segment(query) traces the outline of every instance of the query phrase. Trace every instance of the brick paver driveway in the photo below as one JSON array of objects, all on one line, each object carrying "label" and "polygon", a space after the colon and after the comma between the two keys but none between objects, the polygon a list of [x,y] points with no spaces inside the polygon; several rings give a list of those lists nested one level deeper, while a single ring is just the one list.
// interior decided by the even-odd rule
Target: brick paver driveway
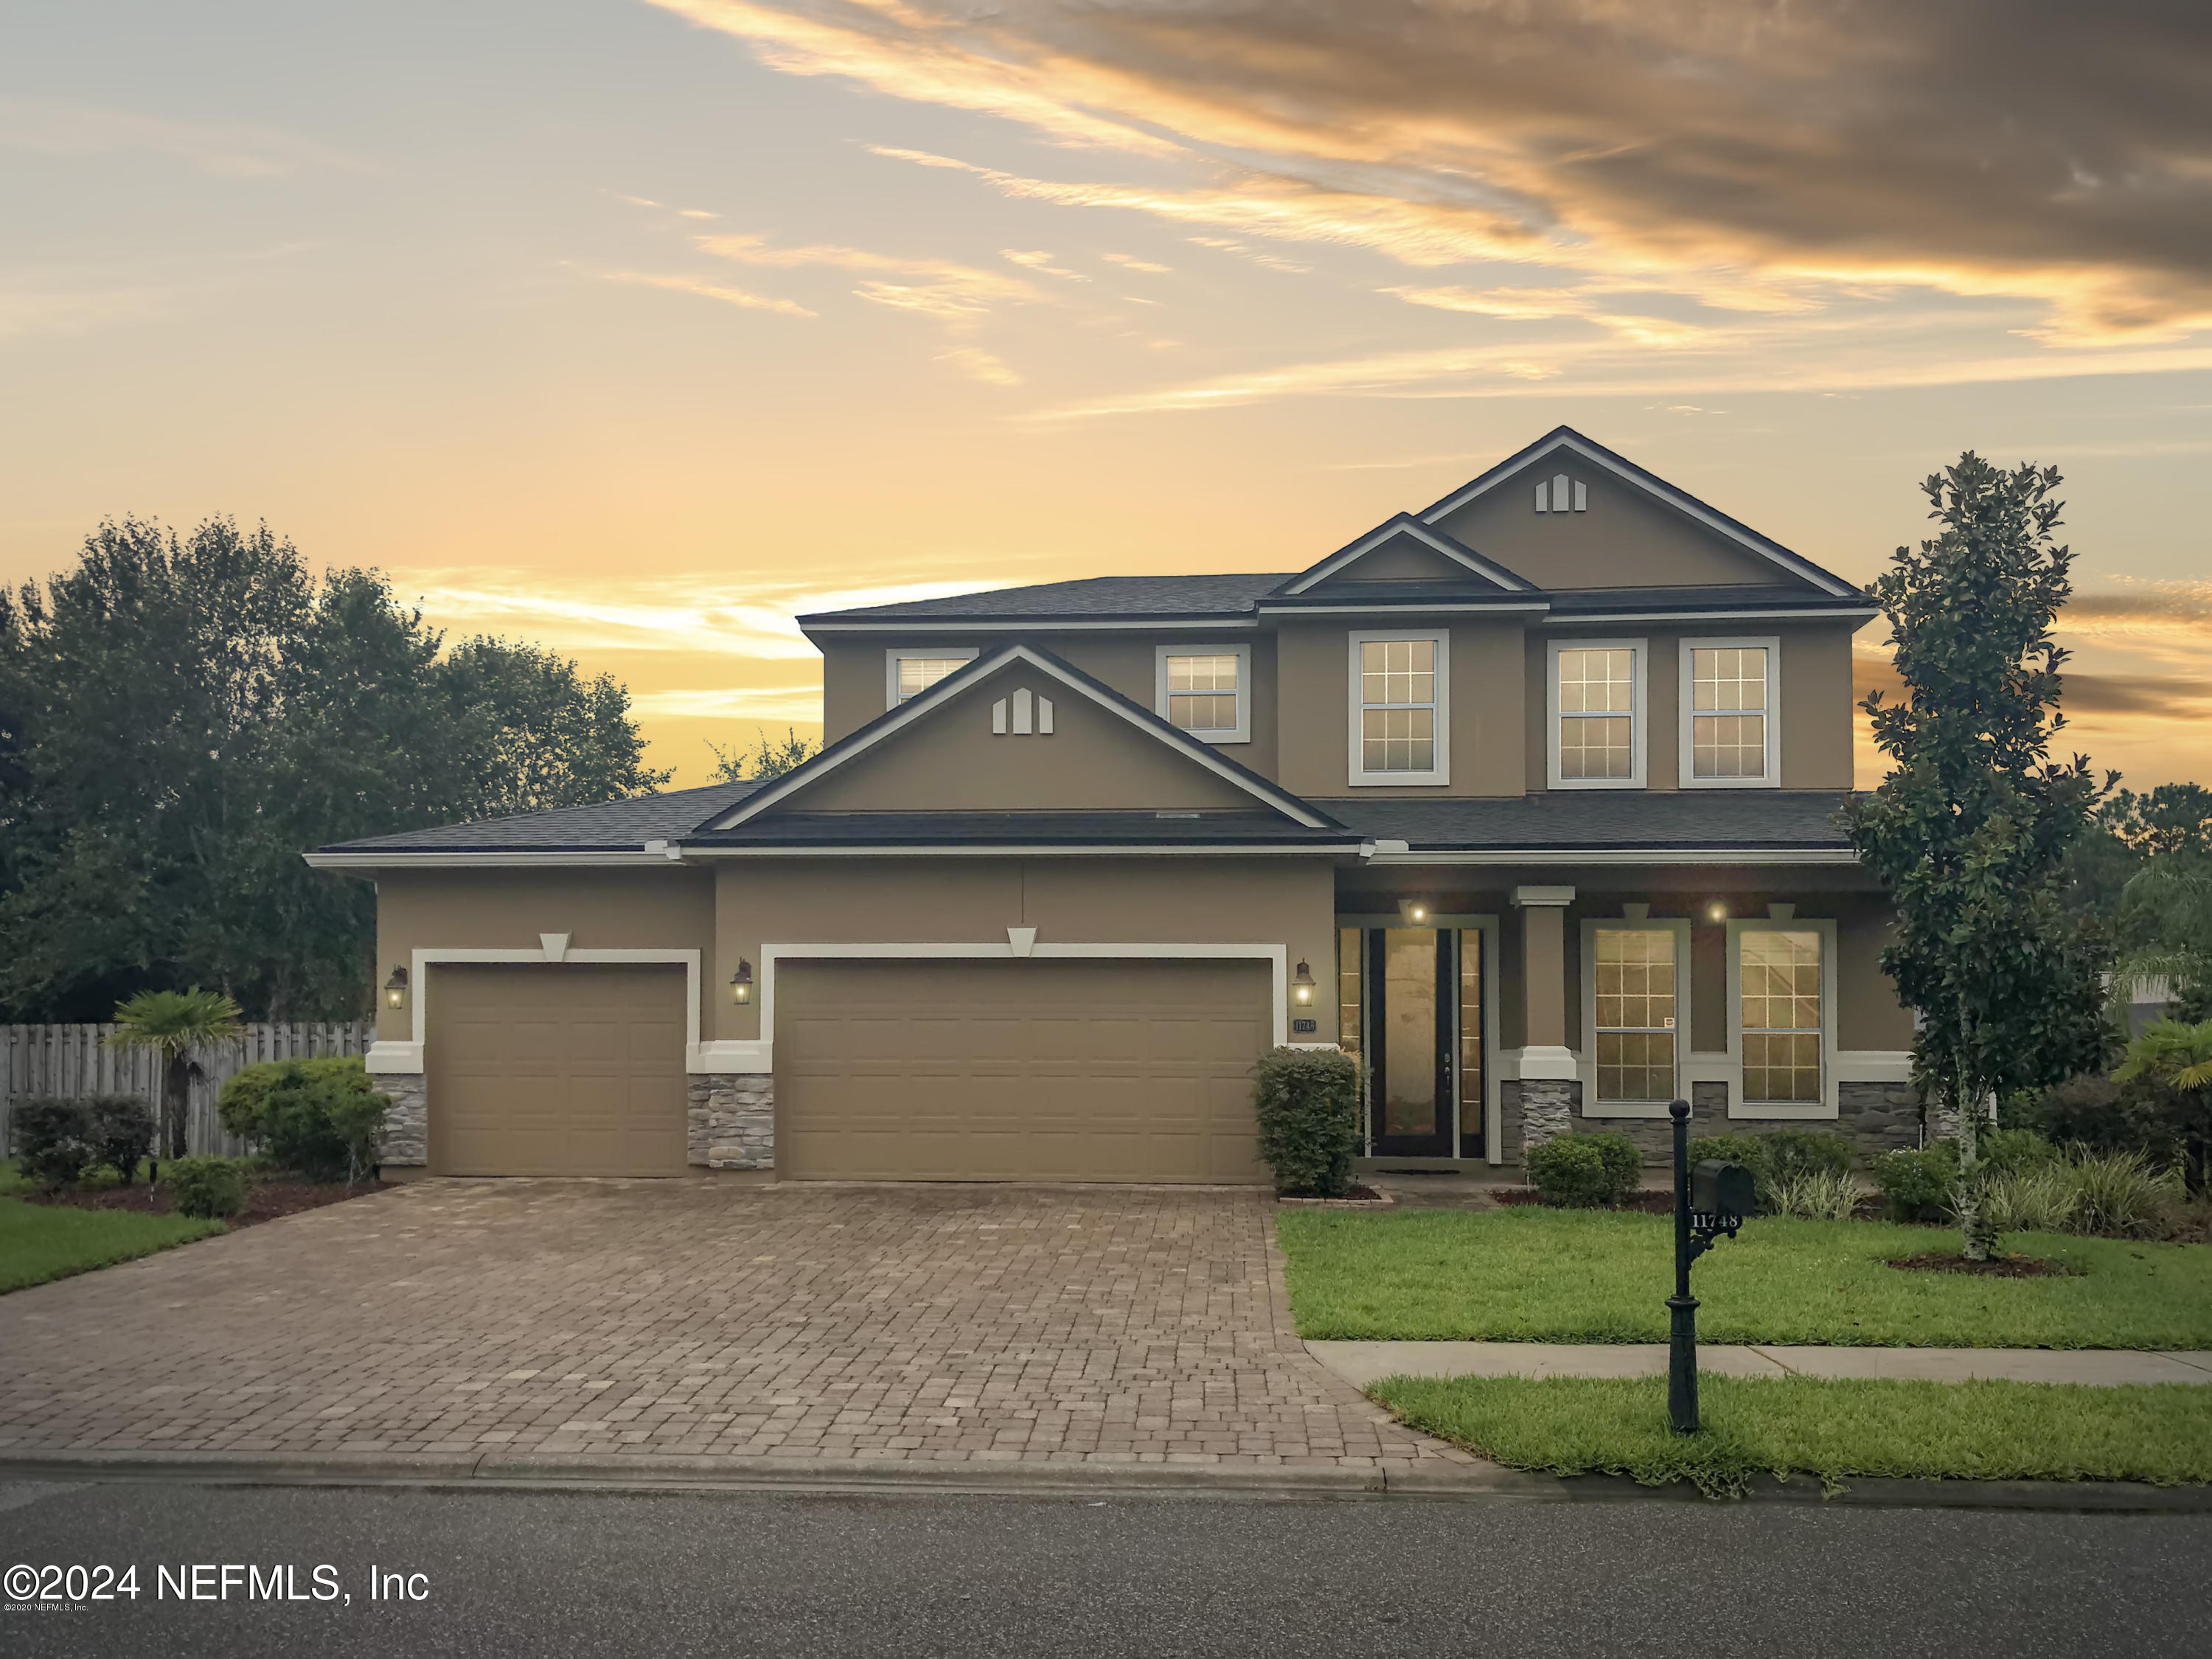
[{"label": "brick paver driveway", "polygon": [[707,1182],[425,1182],[0,1298],[0,1451],[650,1453],[786,1458],[1323,1464],[1388,1468],[1461,1455],[1400,1429],[1304,1355],[1291,1332],[1265,1195],[1243,1191],[1015,1187],[750,1187]]}]

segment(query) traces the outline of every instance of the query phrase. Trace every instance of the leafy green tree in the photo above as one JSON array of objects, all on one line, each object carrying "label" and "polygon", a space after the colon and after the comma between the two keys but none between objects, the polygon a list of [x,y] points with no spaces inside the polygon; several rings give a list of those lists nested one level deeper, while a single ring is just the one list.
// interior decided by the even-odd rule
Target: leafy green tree
[{"label": "leafy green tree", "polygon": [[1890,623],[1905,700],[1892,704],[1876,690],[1862,703],[1893,769],[1878,790],[1856,799],[1846,816],[1861,857],[1889,888],[1899,922],[1881,963],[1919,1018],[1913,1059],[1915,1082],[1942,1120],[1955,1121],[1960,1151],[1959,1212],[1967,1258],[1984,1259],[1994,1239],[1982,1216],[1979,1144],[1986,1106],[1997,1094],[2057,1082],[2099,1065],[2110,1043],[2102,981],[2109,948],[2066,908],[2067,862],[2105,792],[2082,757],[2052,762],[2064,653],[2049,631],[2070,593],[2070,551],[2052,540],[2061,509],[2057,469],[2001,471],[1971,452],[1923,485],[1941,532],[1915,550],[1900,547],[1870,591]]},{"label": "leafy green tree", "polygon": [[74,568],[0,599],[0,1012],[15,1019],[96,1020],[137,990],[213,984],[261,1018],[356,1017],[370,995],[373,890],[307,870],[299,854],[326,842],[503,813],[621,798],[659,787],[670,775],[648,768],[621,687],[531,647],[473,639],[453,649],[374,572],[341,568],[316,578],[289,542],[214,520],[181,538],[162,526],[130,520],[100,526]]},{"label": "leafy green tree", "polygon": [[2201,1194],[2208,1185],[2208,1147],[2212,1147],[2212,1021],[2194,1023],[2166,1018],[2152,1024],[2130,1042],[2124,1060],[2112,1075],[2121,1084],[2142,1078],[2167,1092],[2178,1107],[2190,1188]]},{"label": "leafy green tree", "polygon": [[185,992],[144,991],[120,1004],[113,1014],[118,1029],[107,1040],[113,1046],[153,1050],[163,1064],[162,1130],[169,1158],[185,1157],[189,1081],[195,1065],[193,1053],[235,1038],[240,1033],[240,1009],[228,995],[194,987]]},{"label": "leafy green tree", "polygon": [[778,778],[819,754],[822,745],[818,740],[798,738],[794,728],[787,727],[785,739],[772,740],[763,729],[757,728],[757,742],[750,750],[733,744],[727,749],[709,740],[708,746],[714,755],[714,781],[729,782]]}]

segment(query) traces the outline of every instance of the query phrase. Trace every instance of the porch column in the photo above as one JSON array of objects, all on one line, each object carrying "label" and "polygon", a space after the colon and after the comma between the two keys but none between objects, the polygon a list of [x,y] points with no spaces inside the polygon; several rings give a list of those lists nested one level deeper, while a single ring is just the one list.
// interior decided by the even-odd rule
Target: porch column
[{"label": "porch column", "polygon": [[1575,897],[1574,887],[1522,885],[1512,890],[1511,902],[1521,913],[1522,941],[1522,987],[1524,1013],[1524,1045],[1521,1051],[1519,1073],[1523,1150],[1571,1130],[1576,1062],[1565,1041],[1567,1034],[1564,911]]}]

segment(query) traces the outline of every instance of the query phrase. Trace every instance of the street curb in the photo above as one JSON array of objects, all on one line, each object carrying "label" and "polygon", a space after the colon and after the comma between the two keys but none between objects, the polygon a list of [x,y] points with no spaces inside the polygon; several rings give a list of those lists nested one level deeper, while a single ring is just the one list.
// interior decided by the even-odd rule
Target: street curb
[{"label": "street curb", "polygon": [[[1322,1465],[1294,1467],[1169,1464],[915,1462],[889,1459],[735,1458],[673,1455],[328,1453],[321,1455],[81,1451],[0,1454],[0,1480],[100,1482],[153,1481],[214,1485],[416,1487],[618,1492],[774,1492],[847,1495],[923,1494],[1057,1497],[1219,1497],[1594,1503],[1710,1503],[1687,1481],[1652,1488],[1620,1476],[1559,1477],[1488,1464],[1426,1460],[1392,1472]],[[2160,1487],[2141,1483],[1864,1480],[1829,1493],[1817,1479],[1803,1476],[1756,1483],[1738,1501],[1820,1507],[1969,1509],[2075,1513],[2212,1514],[2212,1487]]]}]

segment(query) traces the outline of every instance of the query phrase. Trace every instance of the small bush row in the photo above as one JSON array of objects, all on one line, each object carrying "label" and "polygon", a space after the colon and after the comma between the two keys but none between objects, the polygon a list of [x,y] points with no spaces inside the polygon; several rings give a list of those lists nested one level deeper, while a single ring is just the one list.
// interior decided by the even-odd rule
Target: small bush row
[{"label": "small bush row", "polygon": [[[2069,1231],[2117,1238],[2154,1236],[2185,1194],[2179,1170],[2162,1166],[2141,1150],[2111,1150],[2086,1146],[2061,1148],[2033,1131],[2014,1128],[1985,1133],[1981,1145],[1980,1198],[1985,1218],[1996,1231]],[[1946,1139],[1923,1150],[1894,1152],[1877,1161],[1873,1170],[1887,1214],[1897,1220],[1939,1223],[1955,1219],[1961,1159],[1957,1144]]]},{"label": "small bush row", "polygon": [[131,1096],[97,1096],[83,1097],[36,1097],[20,1102],[12,1112],[12,1132],[20,1170],[50,1193],[73,1185],[92,1169],[108,1168],[126,1185],[134,1181],[138,1169],[152,1152],[156,1130],[152,1109],[143,1100]]}]

